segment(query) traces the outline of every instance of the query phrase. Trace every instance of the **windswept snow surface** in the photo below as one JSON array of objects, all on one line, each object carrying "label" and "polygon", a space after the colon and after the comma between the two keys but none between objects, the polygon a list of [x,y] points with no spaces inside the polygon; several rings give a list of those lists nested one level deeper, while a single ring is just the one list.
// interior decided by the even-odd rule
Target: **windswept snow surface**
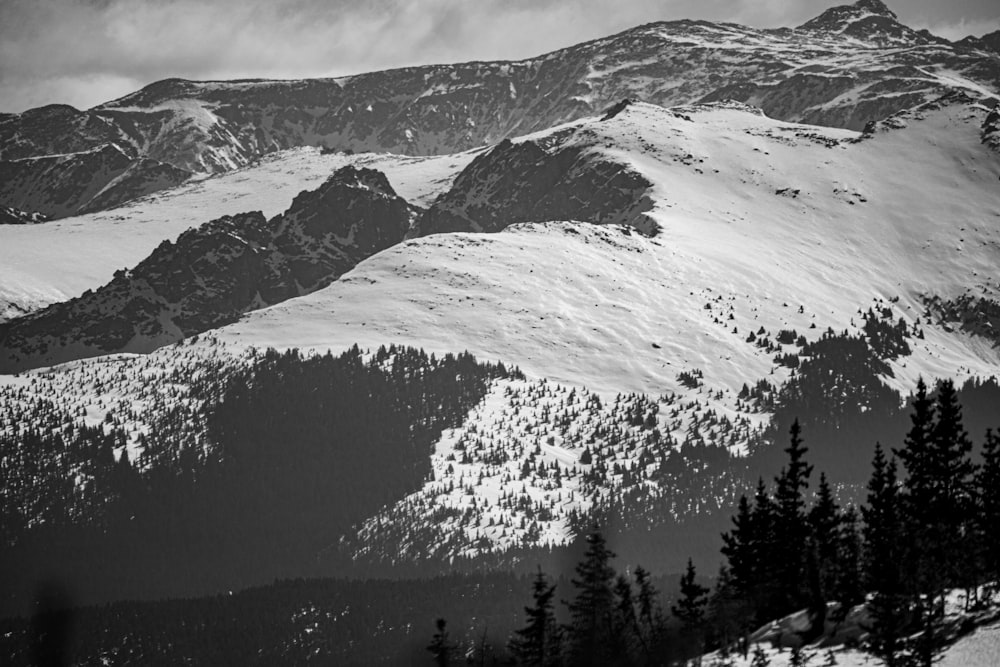
[{"label": "windswept snow surface", "polygon": [[[669,109],[635,103],[609,121],[587,120],[554,130],[547,140],[579,145],[636,169],[654,183],[652,217],[662,231],[650,239],[625,228],[563,221],[516,225],[499,234],[437,235],[409,241],[368,259],[326,289],[255,313],[220,331],[220,338],[245,346],[340,350],[356,342],[364,346],[403,342],[440,352],[468,349],[482,358],[517,363],[529,374],[608,393],[676,391],[681,370],[701,369],[707,388],[738,391],[744,382],[785,377],[769,353],[745,341],[750,331],[792,328],[814,340],[827,328],[856,330],[867,307],[887,307],[911,324],[923,317],[922,295],[996,295],[1000,289],[995,270],[1000,263],[1000,157],[980,143],[980,126],[987,111],[965,100],[906,116],[904,129],[881,131],[861,141],[857,133],[778,122],[737,104]],[[911,389],[918,377],[987,377],[1000,371],[1000,353],[984,341],[922,322],[926,338],[912,341],[914,353],[893,363],[897,389]]]},{"label": "windswept snow surface", "polygon": [[116,270],[134,266],[164,240],[173,240],[185,230],[222,216],[259,209],[267,218],[286,210],[297,193],[317,187],[337,169],[348,164],[385,171],[395,191],[412,204],[425,207],[439,193],[448,188],[455,175],[474,157],[474,152],[438,157],[411,157],[382,154],[323,154],[316,148],[296,148],[269,156],[255,165],[221,175],[190,182],[174,189],[152,195],[115,209],[36,225],[0,225],[0,321],[73,297],[108,282]]}]

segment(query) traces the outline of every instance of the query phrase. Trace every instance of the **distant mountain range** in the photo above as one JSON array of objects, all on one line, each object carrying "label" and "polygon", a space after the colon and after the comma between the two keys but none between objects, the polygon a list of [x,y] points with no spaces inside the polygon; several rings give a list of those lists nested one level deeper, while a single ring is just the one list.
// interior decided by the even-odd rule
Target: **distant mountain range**
[{"label": "distant mountain range", "polygon": [[982,96],[1000,88],[1000,33],[952,42],[898,23],[896,15],[878,0],[862,0],[854,5],[833,8],[797,28],[767,29],[691,20],[654,23],[527,60],[414,67],[333,79],[281,81],[258,80],[201,82],[167,79],[86,111],[58,104],[0,117],[0,205],[55,218],[109,208],[199,175],[226,172],[252,163],[264,155],[296,146],[320,146],[342,151],[369,151],[421,155],[453,153],[492,144],[601,112],[624,97],[666,106],[731,99],[760,107],[770,118],[859,130],[868,122],[959,89]]}]

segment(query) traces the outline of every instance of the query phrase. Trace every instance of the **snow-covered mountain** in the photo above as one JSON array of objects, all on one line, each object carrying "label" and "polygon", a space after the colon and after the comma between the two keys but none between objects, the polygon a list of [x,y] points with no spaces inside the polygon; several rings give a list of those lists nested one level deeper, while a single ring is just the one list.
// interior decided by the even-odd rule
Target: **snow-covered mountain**
[{"label": "snow-covered mountain", "polygon": [[[676,385],[674,364],[698,363],[705,370],[717,367],[725,388],[736,391],[748,376],[764,377],[774,365],[768,355],[743,344],[751,328],[861,327],[858,310],[890,297],[912,325],[918,324],[929,298],[953,299],[969,293],[995,300],[996,229],[987,223],[1000,207],[994,184],[999,156],[990,144],[997,116],[971,97],[958,93],[892,117],[862,133],[779,122],[736,102],[667,109],[641,103],[619,104],[612,112],[495,146],[472,159],[448,188],[408,226],[394,217],[374,212],[368,224],[399,228],[399,235],[353,258],[355,262],[408,236],[415,239],[378,256],[315,296],[252,317],[232,334],[255,345],[345,348],[358,341],[375,346],[408,340],[442,351],[470,349],[484,358],[505,358],[541,376],[609,390],[653,393]],[[107,288],[2,326],[6,369],[22,369],[100,352],[143,351],[217,325],[249,309],[260,308],[315,289],[315,279],[273,290],[215,260],[237,228],[265,226],[259,213],[252,220],[213,222],[166,244],[132,271],[119,271]],[[941,363],[931,351],[914,371],[914,359],[898,375],[986,375],[996,358],[957,340]],[[160,293],[153,300],[188,324],[166,323],[159,308],[139,307],[146,285],[162,282],[181,294],[201,293],[190,305]],[[559,219],[628,226],[612,233],[564,224],[535,224],[492,237],[466,237],[453,232],[496,232],[518,223]],[[567,356],[547,352],[559,335],[533,319],[565,317]],[[227,276],[224,284],[206,285],[204,271],[179,268],[203,261]],[[257,320],[296,322],[276,337],[253,330]],[[465,304],[480,287],[491,306],[472,318]],[[681,355],[666,355],[651,345],[690,339]],[[603,377],[584,368],[612,368],[628,357],[636,367]],[[634,317],[606,319],[623,287],[618,307],[627,307]],[[353,265],[311,269],[331,279]],[[707,314],[711,337],[691,336]],[[103,343],[87,332],[118,331]],[[722,298],[725,312],[703,306]],[[954,165],[946,178],[939,171],[943,164]],[[336,207],[321,215],[336,219]],[[620,244],[634,255],[613,251]],[[641,236],[620,236],[632,228]]]},{"label": "snow-covered mountain", "polygon": [[[767,30],[691,21],[654,24],[523,62],[424,67],[318,81],[162,82],[87,112],[54,106],[0,119],[1,189],[4,220],[30,224],[0,224],[0,433],[17,450],[3,458],[0,519],[26,535],[53,516],[98,524],[135,491],[132,474],[160,490],[206,478],[230,484],[268,476],[226,449],[225,437],[252,440],[238,420],[209,426],[235,404],[280,434],[280,448],[315,436],[295,404],[267,407],[300,390],[301,405],[325,387],[315,410],[339,418],[348,380],[370,407],[385,405],[386,383],[435,376],[426,394],[400,396],[387,420],[417,412],[398,443],[369,418],[353,444],[384,440],[401,448],[368,468],[364,449],[341,461],[322,448],[341,434],[320,433],[316,449],[332,472],[357,463],[359,488],[398,477],[392,496],[348,520],[337,505],[312,510],[337,516],[337,535],[302,539],[309,563],[400,563],[515,559],[526,551],[566,547],[590,520],[612,517],[630,530],[721,515],[749,482],[740,463],[775,441],[779,413],[828,349],[846,341],[860,351],[859,376],[824,375],[822,410],[848,407],[844,421],[896,411],[919,377],[964,380],[1000,376],[1000,105],[1000,58],[987,39],[953,44],[903,26],[878,0],[860,0],[793,29]],[[814,450],[813,457],[868,459],[867,432],[837,451]],[[719,526],[710,522],[684,548],[709,549]],[[309,375],[348,349],[347,372]],[[323,482],[324,467],[297,459],[289,468]],[[473,362],[451,356],[465,351],[500,365],[476,375]],[[861,480],[853,468],[838,481],[849,495]],[[453,362],[459,370],[443,380],[433,374]]]},{"label": "snow-covered mountain", "polygon": [[[911,356],[893,363],[897,388],[913,388],[917,375],[962,377],[995,373],[1000,358],[990,341],[946,331],[926,321],[925,300],[934,296],[947,300],[970,294],[996,300],[1000,234],[993,222],[1000,211],[1000,155],[983,142],[983,125],[990,112],[973,99],[958,95],[892,117],[867,134],[776,121],[741,105],[718,104],[670,109],[635,103],[608,120],[597,117],[524,139],[529,145],[549,144],[549,155],[572,149],[589,155],[593,165],[614,164],[653,185],[641,194],[653,204],[649,211],[635,214],[647,236],[622,226],[598,227],[570,222],[542,222],[513,226],[498,234],[436,234],[407,241],[373,257],[324,290],[251,315],[219,333],[222,338],[247,345],[342,349],[356,342],[372,347],[407,340],[433,351],[469,349],[483,358],[509,360],[533,375],[583,385],[599,391],[655,393],[678,388],[677,373],[694,366],[704,371],[706,384],[736,392],[747,379],[782,373],[767,351],[745,340],[752,331],[794,329],[812,338],[828,328],[861,330],[860,311],[881,303],[914,326],[921,322],[928,329]],[[418,226],[443,204],[473,220],[500,219],[534,191],[530,179],[517,179],[505,161],[501,181],[471,177],[491,154],[474,161],[418,222]],[[596,195],[585,200],[594,208],[606,201]],[[511,152],[505,143],[496,149],[502,156]]]},{"label": "snow-covered mountain", "polygon": [[94,291],[88,290],[81,296],[0,325],[0,344],[5,352],[0,372],[13,372],[28,367],[56,363],[70,359],[123,351],[144,352],[235,320],[242,312],[276,303],[322,288],[365,258],[402,240],[410,225],[411,210],[405,201],[397,196],[381,171],[343,166],[316,190],[300,192],[286,212],[269,220],[259,211],[222,217],[182,233],[175,242],[165,241],[133,269],[117,272],[111,282]]},{"label": "snow-covered mountain", "polygon": [[[216,176],[193,179],[176,188],[133,201],[112,211],[91,213],[37,225],[31,231],[16,225],[2,227],[0,247],[0,322],[75,297],[111,281],[116,272],[134,267],[165,240],[174,241],[185,230],[224,216],[258,209],[269,219],[286,210],[299,192],[316,189],[337,169],[350,165],[386,172],[394,189],[415,206],[426,207],[441,192],[449,187],[454,176],[475,156],[471,153],[434,157],[410,157],[387,154],[326,154],[312,147],[278,152],[251,166]],[[20,210],[12,212],[19,223],[33,218]]]},{"label": "snow-covered mountain", "polygon": [[[383,248],[325,287],[253,312],[190,345],[162,348],[149,361],[123,360],[112,380],[99,359],[12,380],[8,410],[58,398],[79,414],[108,415],[107,397],[156,393],[141,368],[171,366],[173,354],[240,365],[240,350],[270,348],[324,351],[405,343],[440,353],[465,350],[523,368],[529,379],[498,381],[462,425],[443,434],[430,455],[432,473],[419,488],[358,527],[342,544],[359,558],[472,556],[567,542],[591,513],[617,498],[627,498],[660,520],[719,510],[742,488],[724,462],[767,427],[774,392],[793,377],[797,363],[811,357],[807,347],[831,331],[864,337],[885,361],[879,382],[905,394],[922,377],[987,378],[1000,370],[996,340],[977,315],[993,313],[1000,287],[992,270],[1000,261],[1000,233],[993,222],[1000,213],[1000,154],[988,142],[995,113],[965,94],[953,94],[874,124],[863,133],[777,121],[741,103],[716,103],[668,109],[638,102],[437,165],[385,163],[390,176],[346,167],[331,179],[358,181],[341,205],[386,198],[400,211]],[[46,355],[91,356],[83,337],[133,321],[157,324],[177,316],[201,330],[280,299],[261,299],[265,277],[235,269],[269,248],[281,259],[287,212],[266,223],[262,214],[224,218],[185,233],[100,290],[7,324],[7,358],[29,355],[22,368],[46,363]],[[407,232],[409,208],[389,193],[394,173],[425,207]],[[876,339],[874,318],[900,334],[899,351],[885,350]],[[555,215],[557,198],[583,220],[524,221],[534,215]],[[178,299],[140,298],[139,283],[179,291]],[[293,211],[316,199],[328,184],[292,203]],[[202,419],[191,413],[189,438],[198,441]],[[267,235],[269,243],[248,244],[248,229]],[[422,226],[442,218],[453,222],[449,230]],[[127,350],[134,329],[116,343]],[[367,221],[374,233],[385,215]]]},{"label": "snow-covered mountain", "polygon": [[[899,24],[894,13],[877,0],[861,0],[855,5],[834,8],[795,29],[765,29],[689,20],[648,24],[619,34],[525,60],[414,67],[333,79],[282,81],[261,80],[200,82],[170,79],[86,111],[56,105],[0,117],[0,160],[82,153],[115,144],[134,161],[153,160],[131,169],[145,173],[155,164],[160,173],[173,166],[172,176],[224,172],[250,163],[262,155],[297,146],[325,146],[339,150],[390,152],[409,155],[447,154],[472,149],[601,112],[625,97],[665,106],[733,99],[757,106],[772,118],[860,130],[866,123],[958,89],[994,97],[1000,84],[1000,57],[987,38],[955,44]],[[58,203],[67,199],[27,198],[21,186],[0,188],[0,204],[61,217],[75,212]],[[30,180],[51,188],[58,179],[46,169],[31,169]],[[91,210],[116,205],[128,198],[124,193],[91,203]],[[145,191],[173,184],[162,174],[146,178]],[[90,183],[79,183],[72,198],[85,201]],[[29,168],[15,163],[3,167],[23,172]],[[145,193],[131,188],[131,197]]]}]

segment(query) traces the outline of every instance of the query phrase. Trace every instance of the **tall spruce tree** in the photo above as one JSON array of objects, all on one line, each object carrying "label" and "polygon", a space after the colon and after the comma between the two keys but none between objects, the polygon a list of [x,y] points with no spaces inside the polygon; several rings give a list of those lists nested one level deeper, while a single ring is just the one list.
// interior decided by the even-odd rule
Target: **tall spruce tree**
[{"label": "tall spruce tree", "polygon": [[868,488],[867,504],[862,508],[864,544],[863,558],[866,586],[872,594],[868,607],[871,618],[869,630],[869,650],[889,667],[896,667],[900,664],[908,602],[900,572],[900,560],[903,555],[902,546],[903,529],[895,459],[887,461],[881,446],[877,443]]},{"label": "tall spruce tree", "polygon": [[834,597],[837,586],[836,580],[841,540],[840,524],[841,520],[840,510],[835,500],[825,474],[821,474],[815,501],[808,515],[812,538],[811,542],[815,549],[814,559],[816,564],[819,593],[819,600],[813,600],[814,604],[823,604]]},{"label": "tall spruce tree", "polygon": [[917,594],[926,589],[938,575],[929,565],[929,560],[922,555],[924,545],[932,540],[930,511],[933,495],[931,452],[933,431],[935,422],[933,400],[928,396],[925,382],[920,377],[912,404],[911,427],[904,440],[904,447],[894,451],[905,471],[904,492],[900,497],[900,525],[903,530],[900,536],[904,540],[905,553],[899,563],[907,569],[903,580],[909,582],[909,593]]},{"label": "tall spruce tree", "polygon": [[637,566],[634,573],[638,590],[637,601],[638,613],[637,617],[638,631],[644,662],[648,663],[652,661],[653,656],[667,653],[669,648],[666,644],[665,623],[663,612],[658,600],[659,596],[658,592],[652,583],[648,572],[642,566]]},{"label": "tall spruce tree", "polygon": [[704,642],[706,611],[709,589],[696,582],[697,573],[693,562],[689,557],[685,573],[680,580],[680,598],[671,608],[672,614],[679,619],[682,625],[681,630],[687,658],[699,656],[704,652]]},{"label": "tall spruce tree", "polygon": [[776,479],[774,536],[777,597],[777,615],[789,613],[806,605],[809,599],[809,588],[807,584],[807,553],[806,549],[809,533],[805,510],[805,493],[813,467],[805,462],[804,455],[808,450],[803,444],[799,422],[795,419],[790,430],[790,446],[784,450],[788,455],[788,463]]},{"label": "tall spruce tree", "polygon": [[750,522],[751,530],[750,550],[751,566],[751,583],[749,601],[756,615],[753,620],[758,624],[774,618],[776,611],[780,608],[777,581],[779,550],[777,527],[777,507],[763,479],[759,479],[754,499]]},{"label": "tall spruce tree", "polygon": [[970,541],[973,510],[971,444],[962,424],[961,409],[951,380],[940,382],[936,404],[927,394],[925,384],[920,380],[913,404],[912,424],[905,441],[905,447],[898,453],[906,469],[902,507],[905,543],[907,551],[901,561],[907,565],[907,580],[918,632],[912,643],[913,656],[918,665],[930,666],[945,647],[939,624],[944,615],[945,596],[949,586],[963,584],[962,563],[972,545]]},{"label": "tall spruce tree", "polygon": [[968,557],[972,546],[970,538],[974,532],[973,527],[975,511],[973,477],[975,469],[971,459],[972,443],[963,425],[962,411],[953,382],[949,379],[941,382],[938,388],[936,409],[937,421],[932,432],[932,467],[931,472],[935,492],[930,510],[937,543],[935,554],[946,578],[946,586],[963,586],[974,589],[974,581],[968,580]]},{"label": "tall spruce tree", "polygon": [[994,586],[1000,586],[1000,433],[987,430],[983,450],[983,462],[975,478],[977,501],[977,519],[976,532],[983,572],[982,580],[996,582]]},{"label": "tall spruce tree", "polygon": [[848,610],[853,606],[865,601],[865,592],[861,577],[861,545],[859,531],[859,517],[857,509],[852,505],[841,512],[838,530],[839,538],[837,561],[835,567],[833,599],[841,604],[841,615],[845,617]]},{"label": "tall spruce tree", "polygon": [[608,650],[611,645],[614,628],[614,595],[611,587],[615,574],[609,563],[615,555],[607,546],[603,535],[596,531],[587,536],[588,548],[583,559],[576,567],[577,578],[571,580],[577,591],[576,598],[567,605],[571,616],[571,624],[568,628],[570,663],[574,665],[604,665],[612,660]]},{"label": "tall spruce tree", "polygon": [[560,643],[559,630],[554,613],[553,601],[556,585],[549,585],[547,578],[539,567],[533,583],[532,592],[533,606],[524,608],[527,619],[526,625],[515,632],[509,644],[510,651],[519,664],[541,667],[547,667],[559,664],[560,658]]},{"label": "tall spruce tree", "polygon": [[741,495],[737,508],[737,513],[732,519],[733,527],[729,532],[722,534],[723,546],[720,553],[727,558],[728,566],[728,573],[732,587],[745,598],[750,599],[756,582],[755,577],[756,564],[755,541],[758,537],[754,533],[753,517],[750,503],[745,495]]}]

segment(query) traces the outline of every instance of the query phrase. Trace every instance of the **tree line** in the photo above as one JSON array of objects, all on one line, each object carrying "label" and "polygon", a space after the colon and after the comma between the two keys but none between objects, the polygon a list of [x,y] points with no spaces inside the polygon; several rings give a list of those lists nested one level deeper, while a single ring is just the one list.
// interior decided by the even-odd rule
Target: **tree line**
[{"label": "tree line", "polygon": [[[8,471],[28,498],[47,508],[46,521],[26,521],[23,515],[4,514],[5,543],[0,549],[0,612],[24,613],[38,581],[55,578],[74,589],[76,598],[85,602],[201,594],[222,589],[236,589],[284,577],[339,574],[351,557],[340,552],[340,536],[386,504],[417,489],[429,473],[431,448],[444,429],[461,425],[468,411],[482,400],[494,378],[519,376],[519,370],[478,362],[467,353],[437,357],[417,349],[391,346],[366,355],[356,346],[340,355],[305,356],[296,351],[260,353],[246,368],[207,370],[194,382],[219,395],[203,416],[206,434],[201,442],[178,444],[169,425],[150,433],[142,453],[132,461],[124,447],[116,460],[112,450],[126,439],[119,426],[31,433],[12,444],[37,444],[60,484],[48,484],[49,476],[33,478],[33,466]],[[95,469],[86,489],[72,483],[80,474],[79,458]],[[77,511],[79,496],[87,500],[87,512]]]},{"label": "tree line", "polygon": [[[890,667],[931,666],[955,635],[946,625],[945,602],[952,589],[963,589],[966,609],[992,604],[1000,575],[1000,434],[987,430],[980,463],[976,463],[953,382],[941,381],[933,398],[921,379],[912,403],[911,426],[901,446],[887,450],[876,442],[865,503],[840,505],[834,488],[822,473],[814,493],[809,492],[813,471],[798,421],[792,423],[785,464],[770,485],[760,479],[753,497],[741,496],[730,529],[723,534],[723,563],[712,591],[700,583],[690,559],[670,614],[665,614],[646,571],[638,566],[631,575],[616,573],[609,563],[614,556],[599,531],[587,536],[589,547],[572,581],[576,597],[563,603],[568,622],[558,623],[555,587],[540,570],[532,585],[532,605],[525,608],[525,625],[512,634],[507,648],[515,665],[677,665],[711,650],[720,649],[720,664],[731,664],[725,655],[737,651],[748,657],[750,634],[765,623],[806,609],[809,625],[791,640],[796,648],[820,638],[829,624],[843,623],[851,610],[865,603],[865,649]],[[440,624],[428,649],[438,664],[448,664],[450,656],[445,627]],[[766,664],[766,656],[758,651],[754,664]]]}]

